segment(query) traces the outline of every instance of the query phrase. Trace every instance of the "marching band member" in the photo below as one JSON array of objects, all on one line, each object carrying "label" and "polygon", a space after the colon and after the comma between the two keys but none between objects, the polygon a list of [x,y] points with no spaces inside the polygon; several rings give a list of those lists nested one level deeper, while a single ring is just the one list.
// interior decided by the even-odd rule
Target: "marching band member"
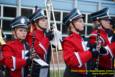
[{"label": "marching band member", "polygon": [[[98,60],[97,63],[96,68],[99,70],[112,70],[113,63],[112,61],[112,57],[109,55],[104,47],[104,46],[108,46],[106,45],[111,44],[112,32],[112,25],[110,23],[110,18],[108,14],[108,8],[104,8],[104,9],[98,11],[91,14],[90,13],[90,18],[91,18],[93,23],[94,23],[97,28],[98,29],[94,29],[91,34],[89,38],[89,41],[90,47],[95,46],[96,46],[96,49],[98,45],[99,49],[98,51],[101,52],[99,53],[104,55],[99,56],[97,60]],[[113,75],[108,74],[102,75],[104,74],[100,75],[102,74],[97,74],[97,77],[101,77],[102,76],[106,77],[110,76],[108,77],[113,77]]]},{"label": "marching band member", "polygon": [[[47,63],[49,64],[50,63],[51,53],[50,46],[50,42],[49,42],[51,38],[49,35],[49,39],[45,33],[47,28],[48,28],[48,23],[46,15],[45,15],[43,10],[41,9],[37,10],[34,14],[31,15],[33,16],[30,16],[31,31],[28,33],[27,40],[31,47],[33,42],[34,43],[34,47],[35,51],[39,57],[41,59]],[[39,65],[35,65],[33,66],[32,77],[41,77],[39,76],[40,74],[40,66]],[[48,70],[48,75],[47,76],[49,77],[49,72]],[[34,41],[32,41],[33,39],[34,36]],[[44,74],[46,73],[45,71]]]},{"label": "marching band member", "polygon": [[2,30],[0,27],[0,77],[3,77],[4,76],[3,71],[4,67],[3,66],[3,55],[1,49],[2,45],[6,44],[5,43],[5,41],[3,37]]},{"label": "marching band member", "polygon": [[110,18],[111,22],[111,23],[113,31],[112,40],[111,39],[112,43],[107,45],[106,47],[105,45],[106,50],[110,53],[111,57],[115,57],[115,46],[114,48],[115,44],[115,20],[111,15],[111,20]]},{"label": "marching band member", "polygon": [[3,62],[3,57],[1,49],[1,46],[5,44],[5,40],[4,42],[2,31],[0,27],[0,64],[4,63]]},{"label": "marching band member", "polygon": [[8,71],[9,72],[8,77],[27,77],[28,73],[28,65],[30,65],[31,61],[31,60],[28,55],[30,54],[28,54],[29,52],[29,48],[27,42],[25,40],[27,34],[28,26],[29,19],[23,16],[18,16],[20,17],[16,17],[12,22],[10,26],[11,26],[13,37],[14,35],[14,40],[7,42],[4,46],[3,44],[2,48],[4,59],[4,63],[6,67],[6,68]]},{"label": "marching band member", "polygon": [[84,24],[81,13],[80,13],[78,9],[74,8],[63,20],[63,26],[66,26],[68,31],[70,32],[69,36],[64,39],[62,44],[63,50],[63,57],[66,64],[66,68],[64,73],[64,77],[86,77],[87,69],[86,64],[92,57],[96,57],[98,54],[98,52],[96,51],[91,51],[87,49],[85,44],[84,43],[83,39],[80,34],[80,32],[84,30]]}]

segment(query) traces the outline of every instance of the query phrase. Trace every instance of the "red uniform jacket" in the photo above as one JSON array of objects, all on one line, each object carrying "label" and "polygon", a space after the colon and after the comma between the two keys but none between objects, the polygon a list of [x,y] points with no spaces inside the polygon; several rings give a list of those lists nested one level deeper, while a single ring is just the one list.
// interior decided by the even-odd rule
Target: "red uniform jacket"
[{"label": "red uniform jacket", "polygon": [[86,65],[87,61],[89,61],[92,57],[92,56],[91,52],[87,50],[85,44],[84,46],[84,41],[83,41],[81,36],[79,34],[73,33],[71,35],[65,38],[62,44],[63,50],[63,54],[64,60],[68,68],[70,68],[72,70],[76,70],[76,72],[80,71],[84,71],[82,73],[86,72]]},{"label": "red uniform jacket", "polygon": [[31,47],[32,45],[32,38],[34,34],[35,39],[34,44],[34,48],[36,52],[39,56],[41,59],[45,60],[46,58],[47,51],[49,47],[50,44],[48,39],[44,33],[43,31],[36,29],[34,31],[29,33],[27,36],[27,41],[30,45]]},{"label": "red uniform jacket", "polygon": [[3,55],[1,50],[0,52],[0,64],[4,63],[3,62]]},{"label": "red uniform jacket", "polygon": [[[104,69],[111,69],[112,67],[112,59],[110,55],[109,54],[105,54],[107,55],[104,55],[100,57],[99,58],[99,65],[98,66]],[[102,41],[102,46],[106,46],[111,43],[111,39],[107,36],[109,35],[103,30],[105,29],[98,29],[100,34],[100,38],[101,38],[103,42]],[[98,30],[94,30],[91,34],[89,39],[91,40],[89,40],[90,44],[95,44],[96,43],[97,31]]]},{"label": "red uniform jacket", "polygon": [[21,72],[23,72],[23,68],[26,64],[26,60],[24,58],[24,53],[25,53],[24,49],[25,51],[24,46],[19,40],[13,40],[15,41],[11,41],[4,45],[3,46],[2,48],[3,52],[4,59],[4,63],[9,70],[10,77],[23,77],[23,73]]},{"label": "red uniform jacket", "polygon": [[3,54],[1,49],[1,45],[0,47],[0,64],[3,64]]},{"label": "red uniform jacket", "polygon": [[109,53],[110,53],[111,57],[115,57],[115,42],[111,42],[113,43],[109,44],[105,47]]}]

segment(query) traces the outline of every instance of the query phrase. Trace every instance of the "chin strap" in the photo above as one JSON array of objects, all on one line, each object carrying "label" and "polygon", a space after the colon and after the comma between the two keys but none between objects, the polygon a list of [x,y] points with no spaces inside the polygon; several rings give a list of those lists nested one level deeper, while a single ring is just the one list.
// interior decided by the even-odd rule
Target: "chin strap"
[{"label": "chin strap", "polygon": [[83,31],[81,31],[75,27],[74,23],[72,21],[72,24],[74,28],[77,32],[81,33]]}]

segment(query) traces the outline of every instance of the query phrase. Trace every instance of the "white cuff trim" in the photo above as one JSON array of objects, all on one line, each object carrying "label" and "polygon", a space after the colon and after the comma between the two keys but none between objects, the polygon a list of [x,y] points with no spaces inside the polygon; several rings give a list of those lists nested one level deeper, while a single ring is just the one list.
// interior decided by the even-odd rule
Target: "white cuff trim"
[{"label": "white cuff trim", "polygon": [[12,57],[13,63],[13,68],[11,68],[11,71],[15,71],[16,69],[16,59],[13,55]]},{"label": "white cuff trim", "polygon": [[108,45],[107,47],[106,45],[105,49],[107,49],[107,50],[110,54],[113,58],[113,55],[111,50]]},{"label": "white cuff trim", "polygon": [[74,52],[75,56],[76,56],[79,63],[79,66],[77,67],[82,67],[82,62],[78,53],[79,52]]}]

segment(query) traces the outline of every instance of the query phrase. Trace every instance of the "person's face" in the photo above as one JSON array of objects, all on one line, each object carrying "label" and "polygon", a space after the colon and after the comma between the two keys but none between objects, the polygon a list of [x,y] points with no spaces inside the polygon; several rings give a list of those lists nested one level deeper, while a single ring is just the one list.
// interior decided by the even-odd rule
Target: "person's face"
[{"label": "person's face", "polygon": [[82,18],[80,18],[78,19],[73,20],[73,24],[76,26],[74,27],[80,31],[83,31],[84,29],[84,25],[85,27],[84,22]]},{"label": "person's face", "polygon": [[101,25],[106,29],[111,29],[112,27],[111,23],[110,25],[110,20],[108,19],[102,19],[104,20],[100,20]]},{"label": "person's face", "polygon": [[37,21],[37,25],[39,25],[38,28],[40,25],[41,28],[46,29],[48,28],[48,22],[46,18],[42,18],[38,20]]},{"label": "person's face", "polygon": [[17,39],[24,40],[26,37],[27,33],[27,29],[25,28],[15,28],[15,30],[13,32],[15,38]]}]

